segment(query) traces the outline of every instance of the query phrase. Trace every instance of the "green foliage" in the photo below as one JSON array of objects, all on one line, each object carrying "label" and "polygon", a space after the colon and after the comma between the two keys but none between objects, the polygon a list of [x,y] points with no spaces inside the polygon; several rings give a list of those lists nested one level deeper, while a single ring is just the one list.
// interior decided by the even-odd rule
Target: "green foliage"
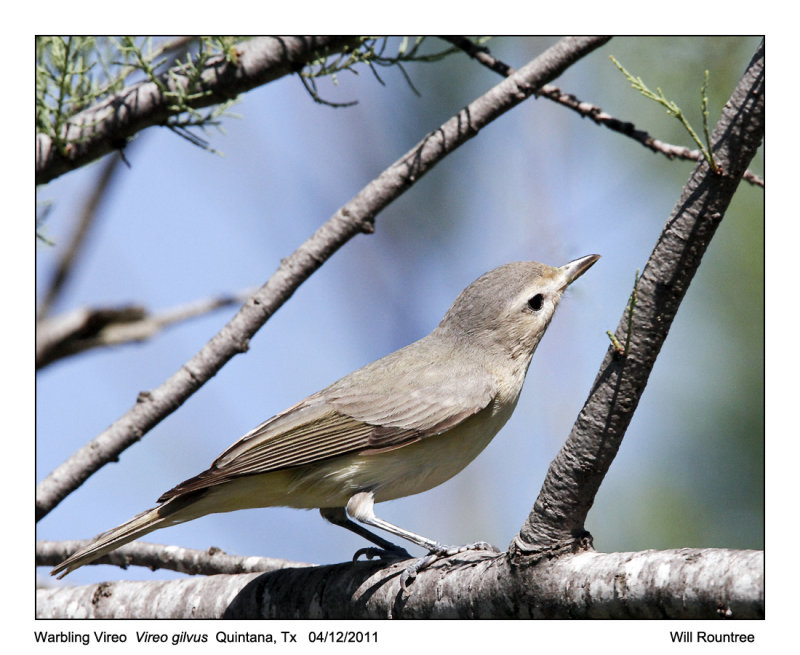
[{"label": "green foliage", "polygon": [[[187,130],[191,127],[205,127],[219,124],[219,119],[234,101],[230,101],[200,112],[191,106],[191,101],[204,93],[201,83],[202,70],[211,57],[222,54],[229,60],[236,61],[235,39],[231,37],[196,37],[154,40],[150,37],[37,37],[36,46],[36,131],[48,134],[62,153],[66,154],[69,144],[65,142],[63,127],[83,110],[102,101],[134,83],[149,79],[159,87],[169,102],[171,115],[165,125],[197,145],[208,146],[203,139]],[[164,72],[171,76],[181,75],[188,84],[167,86],[164,81]]]},{"label": "green foliage", "polygon": [[701,140],[678,105],[673,101],[667,99],[659,86],[654,92],[646,86],[641,77],[635,77],[624,68],[614,57],[610,56],[611,60],[625,76],[634,88],[646,97],[660,104],[666,108],[668,114],[677,118],[688,132],[697,145],[714,173],[720,172],[711,152],[711,147],[708,126],[708,106],[707,91],[709,73],[706,69],[704,76],[704,82],[701,89],[701,100],[704,131],[707,147]]},{"label": "green foliage", "polygon": [[614,334],[608,329],[606,333],[610,340],[616,352],[620,356],[627,356],[630,351],[630,342],[633,326],[633,318],[638,298],[637,289],[640,277],[640,272],[637,268],[635,275],[634,285],[626,308],[626,312],[628,316],[626,338],[624,347]]},{"label": "green foliage", "polygon": [[[220,127],[220,120],[236,99],[200,110],[195,107],[197,99],[209,92],[202,86],[202,73],[211,58],[221,55],[234,64],[239,60],[237,47],[244,39],[236,37],[187,37],[154,39],[150,37],[69,37],[52,36],[36,38],[36,131],[49,135],[62,154],[67,154],[70,145],[64,138],[66,124],[83,110],[99,103],[134,83],[148,81],[157,85],[168,101],[170,114],[165,126],[194,144],[210,150],[208,143],[191,128]],[[323,51],[298,74],[302,82],[315,102],[336,106],[355,104],[328,102],[319,96],[316,80],[329,76],[337,84],[337,74],[346,71],[357,74],[356,66],[366,65],[382,85],[383,81],[377,71],[379,67],[397,66],[412,89],[417,92],[403,65],[410,62],[433,62],[459,50],[451,47],[435,52],[422,53],[425,37],[402,38],[394,55],[386,55],[389,38],[363,37],[359,45],[341,52]],[[178,76],[182,84],[168,84],[167,80],[177,81]]]},{"label": "green foliage", "polygon": [[[107,63],[94,37],[37,37],[36,42],[36,130],[50,135],[63,153],[67,145],[61,137],[62,128],[69,117],[79,112],[103,95],[100,69],[107,69]],[[112,87],[114,83],[108,80],[106,86]]]},{"label": "green foliage", "polygon": [[[389,37],[363,37],[357,48],[345,50],[332,56],[323,52],[319,58],[311,62],[300,74],[300,78],[309,94],[315,102],[335,107],[352,106],[358,102],[334,103],[321,98],[315,81],[317,78],[330,76],[334,84],[338,84],[337,73],[345,71],[358,75],[357,65],[362,64],[367,66],[381,85],[386,85],[378,72],[379,67],[397,67],[414,93],[420,96],[403,64],[420,62],[429,63],[438,61],[452,54],[461,52],[459,48],[451,47],[432,52],[423,52],[423,45],[430,37],[402,37],[395,53],[389,57],[385,54],[389,44]],[[476,41],[482,43],[489,37],[482,37]]]}]

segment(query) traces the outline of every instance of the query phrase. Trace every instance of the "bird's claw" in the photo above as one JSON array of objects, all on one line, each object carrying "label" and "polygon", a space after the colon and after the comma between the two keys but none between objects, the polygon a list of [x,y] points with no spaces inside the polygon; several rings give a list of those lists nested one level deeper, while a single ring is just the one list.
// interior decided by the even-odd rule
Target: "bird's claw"
[{"label": "bird's claw", "polygon": [[495,553],[501,552],[496,546],[484,541],[481,541],[460,546],[451,546],[453,547],[442,546],[442,556],[450,556],[471,550],[486,550]]},{"label": "bird's claw", "polygon": [[393,548],[383,548],[373,546],[362,548],[356,551],[353,556],[352,561],[357,561],[362,554],[368,561],[377,558],[382,560],[399,559],[410,559],[411,555],[403,548],[396,546]]},{"label": "bird's claw", "polygon": [[414,579],[419,572],[427,568],[433,563],[439,559],[452,556],[458,554],[471,550],[485,550],[494,553],[500,552],[498,548],[491,544],[482,541],[476,543],[459,546],[446,546],[438,544],[432,548],[426,556],[417,559],[406,567],[401,575],[400,580],[402,590],[407,593],[409,592],[408,586]]}]

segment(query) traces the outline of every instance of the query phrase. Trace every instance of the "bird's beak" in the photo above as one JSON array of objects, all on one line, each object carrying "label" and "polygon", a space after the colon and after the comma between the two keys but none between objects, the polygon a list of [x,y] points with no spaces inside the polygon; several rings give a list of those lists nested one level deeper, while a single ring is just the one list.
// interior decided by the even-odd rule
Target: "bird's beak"
[{"label": "bird's beak", "polygon": [[576,259],[561,267],[559,270],[563,272],[565,277],[565,283],[561,290],[564,289],[572,283],[590,268],[600,257],[600,255],[592,254]]}]

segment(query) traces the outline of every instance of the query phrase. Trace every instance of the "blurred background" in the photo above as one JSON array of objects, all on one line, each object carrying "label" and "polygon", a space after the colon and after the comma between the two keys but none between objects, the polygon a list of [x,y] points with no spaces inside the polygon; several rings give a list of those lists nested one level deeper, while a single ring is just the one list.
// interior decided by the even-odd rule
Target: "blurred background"
[{"label": "blurred background", "polygon": [[[351,371],[429,333],[464,287],[487,270],[511,261],[534,259],[556,266],[591,252],[604,256],[569,292],[535,355],[515,414],[482,455],[455,479],[427,493],[376,506],[378,516],[449,545],[485,540],[505,549],[528,515],[546,472],[584,402],[628,299],[637,269],[642,269],[694,163],[669,160],[546,99],[528,99],[462,146],[377,217],[375,234],[355,237],[310,278],[252,340],[248,353],[235,358],[179,409],[111,464],[104,467],[37,525],[38,539],[86,539],[151,506],[162,491],[206,468],[219,453],[253,426]],[[435,63],[407,65],[417,97],[397,69],[381,69],[382,86],[366,68],[318,83],[323,99],[359,104],[339,109],[314,103],[296,77],[287,77],[247,93],[223,121],[224,132],[205,135],[222,156],[203,151],[164,129],[146,129],[125,152],[132,168],[120,168],[89,235],[86,250],[53,314],[80,307],[141,303],[156,311],[262,284],[305,239],[358,191],[423,137],[502,79],[462,54]],[[702,547],[764,548],[764,191],[742,182],[682,305],[623,444],[585,525],[599,551]],[[37,482],[131,407],[140,391],[158,386],[206,343],[236,311],[231,307],[169,329],[146,343],[92,351],[47,366],[37,376]],[[756,48],[759,38],[639,38],[614,38],[553,83],[666,142],[694,147],[675,119],[633,90],[607,57],[613,54],[628,70],[679,103],[697,129],[701,126],[699,91],[707,68],[712,126]],[[147,541],[323,564],[345,561],[364,543],[356,536],[323,521],[316,511],[270,508],[212,516],[146,536]],[[42,232],[54,245],[37,244],[37,288],[41,298],[59,255],[103,166],[103,160],[63,176],[38,190],[37,201],[53,203]],[[513,67],[522,66],[557,39],[508,37],[490,40],[491,53]],[[146,579],[179,577],[173,572],[88,566],[68,576],[69,585],[123,578]],[[760,155],[751,169],[764,174]]]}]

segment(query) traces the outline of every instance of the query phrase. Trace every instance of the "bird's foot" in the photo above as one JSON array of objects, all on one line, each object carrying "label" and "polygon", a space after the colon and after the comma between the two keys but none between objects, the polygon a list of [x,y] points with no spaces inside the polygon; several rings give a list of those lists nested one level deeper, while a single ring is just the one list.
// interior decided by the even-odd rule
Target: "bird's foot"
[{"label": "bird's foot", "polygon": [[392,544],[391,547],[383,548],[374,546],[361,548],[354,553],[352,561],[357,561],[362,555],[368,560],[376,559],[387,560],[410,559],[412,556],[403,548]]},{"label": "bird's foot", "polygon": [[471,550],[482,550],[494,553],[500,552],[498,548],[487,542],[482,541],[476,543],[458,546],[447,546],[439,544],[432,548],[426,556],[417,559],[408,566],[403,572],[400,580],[403,591],[408,592],[408,586],[413,580],[419,572],[427,568],[433,563],[439,559],[445,558]]}]

